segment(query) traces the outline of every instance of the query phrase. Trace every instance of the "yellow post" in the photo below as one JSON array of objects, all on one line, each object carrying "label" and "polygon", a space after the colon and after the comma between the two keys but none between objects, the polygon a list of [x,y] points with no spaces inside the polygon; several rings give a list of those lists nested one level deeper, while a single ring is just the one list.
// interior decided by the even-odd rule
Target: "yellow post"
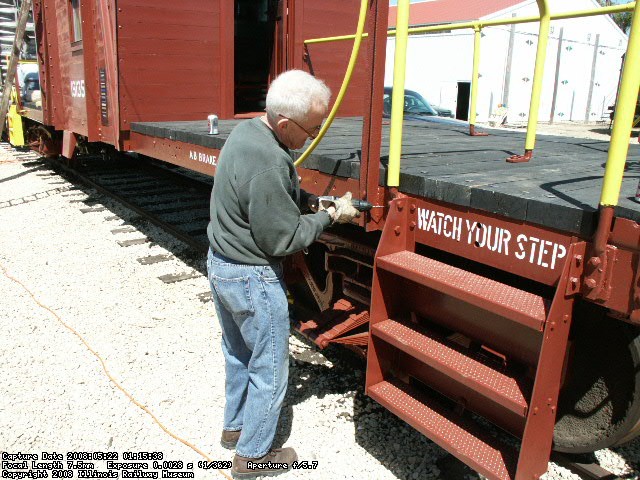
[{"label": "yellow post", "polygon": [[481,26],[477,23],[473,25],[474,33],[474,49],[473,66],[471,90],[470,108],[469,125],[470,123],[469,132],[471,136],[486,136],[486,133],[480,133],[475,131],[477,100],[478,91],[479,73],[481,38]]},{"label": "yellow post", "polygon": [[542,91],[544,70],[550,26],[550,14],[546,0],[538,0],[538,4],[540,9],[540,19],[539,36],[537,50],[531,101],[525,149],[529,150],[533,150],[535,146],[535,142],[536,130],[539,113],[540,100]]},{"label": "yellow post", "polygon": [[529,161],[531,159],[533,150],[535,146],[537,124],[539,113],[540,100],[542,91],[544,70],[550,25],[550,21],[551,15],[548,7],[547,0],[537,0],[540,13],[540,19],[539,34],[536,57],[528,123],[525,144],[525,152],[523,156],[515,155],[507,159],[508,162],[516,163]]},{"label": "yellow post", "polygon": [[600,202],[601,206],[616,206],[618,203],[626,159],[629,146],[629,141],[638,93],[640,86],[640,2],[637,1],[633,16],[628,48],[626,55],[622,76],[620,93],[616,107],[613,127]]},{"label": "yellow post", "polygon": [[404,95],[406,64],[406,55],[408,40],[409,10],[409,0],[399,0],[397,8],[396,42],[395,47],[391,119],[389,159],[388,165],[387,186],[394,187],[399,186],[400,166],[400,160],[402,148],[402,135],[404,104]]}]

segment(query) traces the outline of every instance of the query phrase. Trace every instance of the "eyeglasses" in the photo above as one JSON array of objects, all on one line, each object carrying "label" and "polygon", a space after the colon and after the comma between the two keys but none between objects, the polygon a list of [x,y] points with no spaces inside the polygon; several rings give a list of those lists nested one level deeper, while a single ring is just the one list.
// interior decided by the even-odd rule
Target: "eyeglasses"
[{"label": "eyeglasses", "polygon": [[322,127],[322,125],[321,124],[315,127],[311,130],[311,132],[304,128],[304,127],[294,120],[279,113],[279,117],[281,117],[290,121],[296,125],[301,129],[307,134],[309,138],[314,139],[317,137]]}]

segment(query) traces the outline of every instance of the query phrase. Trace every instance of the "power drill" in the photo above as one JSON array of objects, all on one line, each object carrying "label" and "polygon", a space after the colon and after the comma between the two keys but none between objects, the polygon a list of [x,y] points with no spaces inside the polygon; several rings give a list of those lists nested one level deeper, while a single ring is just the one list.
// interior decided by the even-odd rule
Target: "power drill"
[{"label": "power drill", "polygon": [[[367,200],[352,199],[352,206],[356,209],[361,212],[365,212],[371,210],[373,206],[370,202],[366,201]],[[329,203],[333,203],[341,197],[335,196],[318,196],[318,202],[319,206],[322,202]]]}]

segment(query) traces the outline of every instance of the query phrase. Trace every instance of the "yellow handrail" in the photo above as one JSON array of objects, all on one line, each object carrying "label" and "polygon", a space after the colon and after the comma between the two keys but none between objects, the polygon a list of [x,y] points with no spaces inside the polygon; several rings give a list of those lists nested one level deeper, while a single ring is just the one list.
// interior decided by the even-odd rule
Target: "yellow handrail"
[{"label": "yellow handrail", "polygon": [[[529,16],[525,17],[478,21],[442,24],[430,26],[409,28],[408,32],[410,35],[423,33],[449,31],[449,30],[472,29],[476,25],[482,29],[487,27],[516,24],[531,23],[540,21],[540,16]],[[557,20],[601,15],[631,11],[635,8],[637,2],[632,2],[622,5],[616,5],[594,9],[580,10],[561,13],[551,15],[550,20]],[[327,37],[309,39],[304,41],[305,44],[314,44],[355,39],[355,34],[341,36]],[[395,36],[396,30],[389,30],[387,36]],[[363,37],[369,36],[365,33]]]},{"label": "yellow handrail", "polygon": [[406,64],[406,53],[408,41],[409,9],[409,0],[399,0],[397,8],[397,29],[396,42],[394,56],[394,69],[391,111],[390,144],[387,174],[387,186],[391,187],[395,187],[399,186],[400,167],[400,160],[402,148],[402,135],[404,104],[404,95]]},{"label": "yellow handrail", "polygon": [[541,94],[542,94],[544,68],[546,57],[547,47],[550,28],[550,12],[548,7],[547,0],[537,0],[540,12],[540,20],[539,33],[533,82],[525,146],[525,150],[533,150],[535,145],[535,141]]},{"label": "yellow handrail", "polygon": [[618,204],[619,197],[629,145],[629,139],[635,112],[635,108],[640,87],[640,3],[637,3],[634,10],[628,47],[625,59],[621,82],[621,87],[615,112],[612,136],[609,149],[600,201],[601,206],[614,206]]},{"label": "yellow handrail", "polygon": [[481,29],[479,25],[474,26],[474,49],[473,66],[471,92],[470,112],[469,121],[470,125],[474,126],[476,122],[477,95],[478,91],[479,71],[481,39]]},{"label": "yellow handrail", "polygon": [[304,162],[317,146],[331,125],[344,98],[352,76],[358,56],[364,30],[368,5],[368,0],[361,0],[361,4],[355,40],[346,72],[340,89],[330,113],[327,118],[318,135],[298,159],[293,164],[297,166]]}]

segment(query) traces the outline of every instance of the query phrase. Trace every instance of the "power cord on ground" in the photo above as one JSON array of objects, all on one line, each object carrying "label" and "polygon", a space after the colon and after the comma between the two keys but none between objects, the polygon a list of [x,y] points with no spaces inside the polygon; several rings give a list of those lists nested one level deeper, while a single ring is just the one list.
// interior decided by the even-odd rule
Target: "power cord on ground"
[{"label": "power cord on ground", "polygon": [[[8,278],[22,287],[31,297],[37,305],[51,313],[63,326],[80,339],[87,349],[97,358],[110,381],[133,403],[151,417],[156,424],[167,434],[176,440],[195,451],[209,462],[213,461],[207,454],[189,442],[181,438],[167,429],[151,411],[139,402],[127,391],[118,382],[109,372],[103,359],[76,330],[63,321],[57,313],[49,307],[40,302],[27,286],[19,280],[9,274],[7,269],[4,265],[0,264],[3,274]],[[229,480],[233,479],[223,471],[218,469],[219,473]]]}]

